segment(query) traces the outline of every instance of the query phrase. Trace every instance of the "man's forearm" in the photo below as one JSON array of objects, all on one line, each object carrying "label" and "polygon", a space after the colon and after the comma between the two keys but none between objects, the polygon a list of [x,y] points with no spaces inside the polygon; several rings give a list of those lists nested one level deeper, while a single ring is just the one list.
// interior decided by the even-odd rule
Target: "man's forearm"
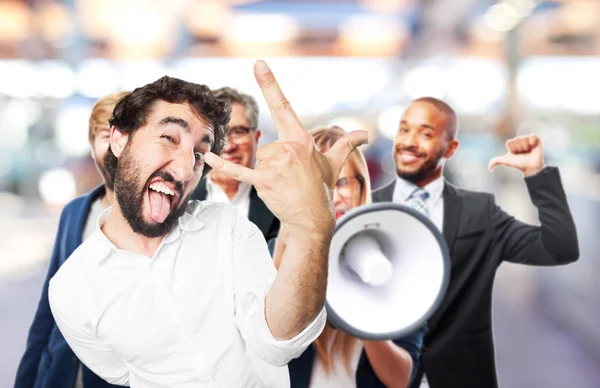
[{"label": "man's forearm", "polygon": [[327,279],[327,265],[329,248],[330,232],[320,232],[316,231],[310,236],[291,233],[281,260],[276,278],[266,298],[265,307],[265,312],[267,323],[271,332],[276,339],[281,340],[290,339],[299,333],[311,323],[322,309],[324,305]]},{"label": "man's forearm", "polygon": [[397,387],[406,388],[410,382],[412,370],[412,359],[409,353],[405,350],[391,341],[363,341],[366,354],[372,367],[379,380],[388,388]]}]

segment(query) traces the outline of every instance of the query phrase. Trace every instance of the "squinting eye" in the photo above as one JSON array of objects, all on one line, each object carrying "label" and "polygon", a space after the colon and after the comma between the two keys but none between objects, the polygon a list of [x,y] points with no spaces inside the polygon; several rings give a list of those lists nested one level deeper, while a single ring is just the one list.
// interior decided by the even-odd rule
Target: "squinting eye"
[{"label": "squinting eye", "polygon": [[175,143],[174,139],[171,137],[167,135],[163,135],[162,138],[164,138],[169,141],[173,143]]},{"label": "squinting eye", "polygon": [[203,163],[204,159],[204,154],[200,152],[195,152],[194,155],[197,163],[198,162]]}]

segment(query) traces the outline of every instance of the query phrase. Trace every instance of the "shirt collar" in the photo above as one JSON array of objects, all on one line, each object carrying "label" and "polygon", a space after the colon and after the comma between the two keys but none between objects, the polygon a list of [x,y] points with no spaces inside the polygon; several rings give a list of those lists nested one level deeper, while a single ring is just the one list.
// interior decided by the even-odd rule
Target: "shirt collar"
[{"label": "shirt collar", "polygon": [[[397,177],[396,179],[393,197],[394,202],[405,202],[418,186],[411,182],[401,178]],[[444,185],[444,179],[441,175],[440,177],[424,186],[423,189],[429,193],[431,203],[436,203],[438,199],[442,196]]]},{"label": "shirt collar", "polygon": [[[204,222],[200,221],[199,215],[203,207],[202,201],[193,200],[195,201],[189,201],[185,213],[179,219],[171,231],[164,236],[163,243],[166,244],[174,241],[178,239],[182,232],[198,230],[204,226]],[[89,242],[90,246],[89,251],[97,254],[98,264],[106,259],[112,251],[120,251],[105,235],[101,228],[105,225],[109,218],[112,211],[112,207],[107,207],[100,215],[97,219],[95,231],[90,237]]]}]

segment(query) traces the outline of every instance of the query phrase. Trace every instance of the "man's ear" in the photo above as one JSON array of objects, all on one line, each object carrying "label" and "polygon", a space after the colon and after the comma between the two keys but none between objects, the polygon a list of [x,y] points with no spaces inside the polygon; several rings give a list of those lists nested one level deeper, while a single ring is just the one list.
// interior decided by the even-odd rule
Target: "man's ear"
[{"label": "man's ear", "polygon": [[125,147],[127,143],[129,135],[124,133],[119,130],[114,126],[111,126],[110,133],[110,146],[113,153],[115,157],[119,158]]},{"label": "man's ear", "polygon": [[459,141],[455,139],[451,139],[449,143],[446,151],[444,155],[445,160],[446,159],[450,159],[453,156],[459,145]]},{"label": "man's ear", "polygon": [[255,141],[257,145],[258,145],[260,138],[262,134],[262,133],[260,129],[256,129],[255,132]]}]

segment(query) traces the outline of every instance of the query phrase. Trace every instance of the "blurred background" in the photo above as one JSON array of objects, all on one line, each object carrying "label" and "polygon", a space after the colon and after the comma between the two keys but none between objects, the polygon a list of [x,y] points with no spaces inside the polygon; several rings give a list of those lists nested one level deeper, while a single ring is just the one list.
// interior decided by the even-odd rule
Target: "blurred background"
[{"label": "blurred background", "polygon": [[498,371],[501,387],[600,387],[600,238],[600,1],[596,0],[270,0],[266,1],[160,0],[0,0],[0,345],[0,387],[12,386],[45,274],[61,210],[65,203],[101,183],[90,155],[87,134],[88,117],[95,100],[107,94],[141,86],[166,74],[215,87],[231,86],[253,95],[260,101],[263,144],[275,139],[274,127],[251,70],[255,59],[266,59],[306,128],[335,123],[349,130],[360,128],[370,131],[370,143],[364,147],[375,189],[393,179],[392,141],[403,109],[411,99],[427,95],[442,98],[457,110],[460,120],[460,149],[447,166],[446,179],[464,188],[494,192],[500,205],[521,220],[537,224],[537,213],[531,204],[520,173],[503,168],[487,172],[489,158],[505,152],[504,143],[511,136],[535,132],[543,139],[546,163],[559,166],[580,236],[581,259],[575,264],[556,268],[537,268],[506,264],[500,267],[494,291],[494,320]]}]

